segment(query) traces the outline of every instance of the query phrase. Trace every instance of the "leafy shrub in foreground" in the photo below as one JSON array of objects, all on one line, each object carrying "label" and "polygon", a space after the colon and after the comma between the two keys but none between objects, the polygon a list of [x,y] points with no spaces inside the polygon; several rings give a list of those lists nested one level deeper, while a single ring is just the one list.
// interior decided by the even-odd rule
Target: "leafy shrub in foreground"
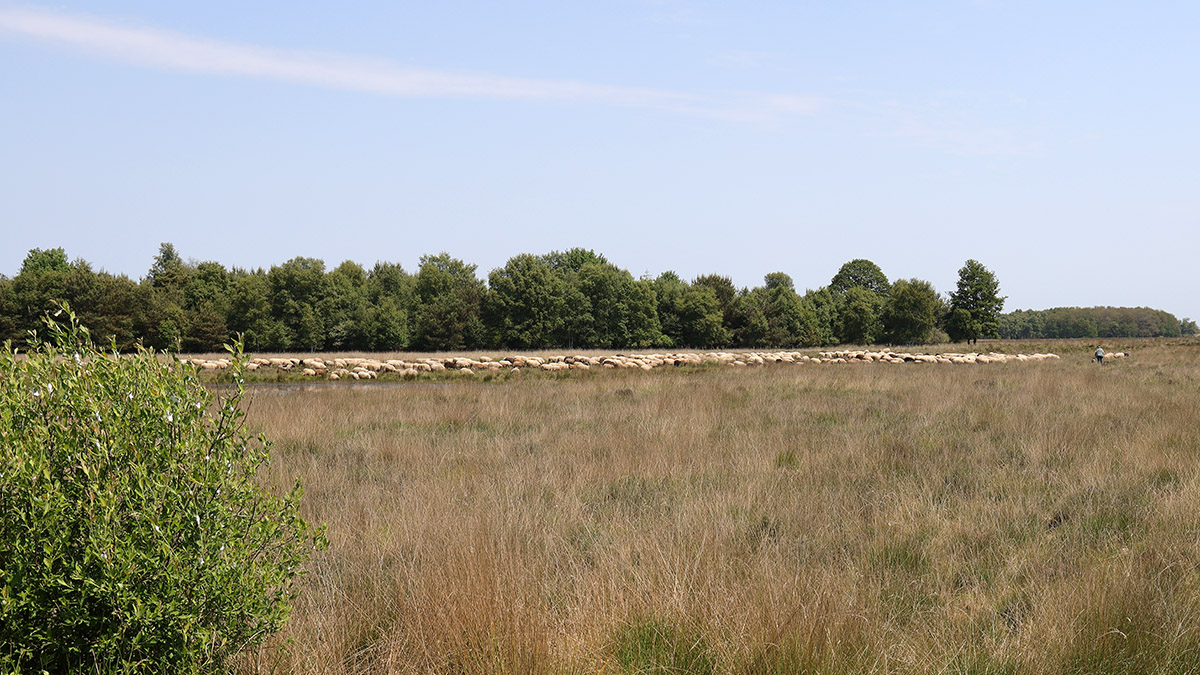
[{"label": "leafy shrub in foreground", "polygon": [[[255,482],[255,472],[268,458],[267,444],[243,431],[241,378],[236,364],[230,395],[216,398],[198,383],[190,366],[145,351],[119,358],[96,349],[69,309],[65,323],[48,322],[49,340],[34,339],[29,353],[17,355],[7,343],[0,352],[0,661],[1,671],[100,672],[211,672],[222,668],[231,656],[277,632],[288,617],[301,565],[324,537],[298,517],[299,484],[283,497],[269,494]],[[240,363],[240,346],[230,350]]]}]

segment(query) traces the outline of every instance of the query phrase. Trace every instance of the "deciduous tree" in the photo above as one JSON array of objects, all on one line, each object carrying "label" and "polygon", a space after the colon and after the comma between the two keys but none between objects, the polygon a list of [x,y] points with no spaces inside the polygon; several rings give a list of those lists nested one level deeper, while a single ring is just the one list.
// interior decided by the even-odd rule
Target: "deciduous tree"
[{"label": "deciduous tree", "polygon": [[518,349],[554,347],[562,337],[567,311],[567,281],[545,259],[527,254],[522,254],[509,259],[504,267],[492,271],[489,275],[489,288],[484,305],[484,317],[496,345]]},{"label": "deciduous tree", "polygon": [[898,280],[892,284],[883,310],[884,337],[893,344],[923,344],[929,342],[931,334],[938,322],[941,305],[938,294],[929,282],[913,278],[909,280]]},{"label": "deciduous tree", "polygon": [[641,348],[660,343],[663,337],[657,315],[655,295],[651,281],[634,280],[630,273],[613,265],[589,263],[580,268],[578,276],[578,288],[590,308],[591,325],[585,327],[580,343],[587,346]]},{"label": "deciduous tree", "polygon": [[874,343],[882,337],[883,328],[882,319],[883,297],[864,286],[851,286],[842,294],[838,305],[838,332],[840,341],[844,343],[865,345]]},{"label": "deciduous tree", "polygon": [[946,324],[948,333],[953,340],[975,342],[981,337],[999,337],[999,318],[1006,297],[998,295],[999,285],[995,274],[974,259],[969,259],[959,271],[956,290],[950,295],[950,314]]},{"label": "deciduous tree", "polygon": [[482,343],[484,336],[484,325],[481,318],[481,307],[486,287],[475,275],[476,266],[454,258],[444,252],[435,256],[422,256],[416,282],[417,314],[417,331],[416,344],[419,349],[431,351],[452,351],[477,347]]},{"label": "deciduous tree", "polygon": [[890,287],[889,281],[878,265],[868,259],[855,259],[844,264],[830,281],[829,289],[835,294],[840,295],[852,288],[864,288],[882,297],[886,295]]}]

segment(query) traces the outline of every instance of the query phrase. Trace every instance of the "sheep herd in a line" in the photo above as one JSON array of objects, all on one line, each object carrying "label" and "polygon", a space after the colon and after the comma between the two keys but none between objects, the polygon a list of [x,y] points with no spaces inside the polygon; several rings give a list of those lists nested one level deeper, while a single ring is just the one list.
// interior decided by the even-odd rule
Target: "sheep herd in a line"
[{"label": "sheep herd in a line", "polygon": [[[331,380],[374,379],[382,373],[394,373],[403,378],[414,378],[426,373],[456,372],[468,376],[490,371],[516,374],[526,370],[560,371],[577,370],[585,371],[594,368],[651,370],[658,367],[715,364],[736,367],[760,366],[773,363],[788,364],[944,363],[953,364],[984,364],[1051,360],[1061,358],[1055,354],[948,353],[930,354],[902,352],[883,349],[878,351],[860,350],[824,351],[814,357],[795,351],[782,351],[628,354],[606,356],[562,355],[541,357],[516,355],[497,360],[487,356],[476,359],[461,357],[431,357],[412,360],[390,359],[383,360],[362,357],[252,358],[246,364],[246,370],[253,371],[273,369],[278,372],[295,372],[308,377],[323,377]],[[209,360],[195,358],[186,360],[203,371],[222,370],[232,366],[228,359]],[[1124,352],[1108,354],[1108,358],[1123,358]]]}]

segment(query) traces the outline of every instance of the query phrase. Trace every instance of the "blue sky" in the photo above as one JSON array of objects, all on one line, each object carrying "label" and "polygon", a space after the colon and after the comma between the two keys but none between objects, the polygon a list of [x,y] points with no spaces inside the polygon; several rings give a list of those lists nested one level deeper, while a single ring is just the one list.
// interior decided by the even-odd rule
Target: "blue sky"
[{"label": "blue sky", "polygon": [[414,271],[421,255],[445,251],[478,266],[481,277],[516,254],[587,246],[634,273],[727,274],[740,286],[758,285],[767,272],[786,271],[800,289],[822,287],[848,259],[870,258],[892,279],[920,277],[948,293],[964,260],[975,257],[998,274],[1007,309],[1099,305],[1149,306],[1200,319],[1194,272],[1200,241],[1200,40],[1200,4],[1189,2],[692,2],[661,0],[496,3],[106,2],[7,3],[0,4],[0,274],[14,275],[28,249],[58,246],[109,271],[142,277],[162,241],[171,241],[185,257],[262,268],[302,255],[369,265],[387,259]]}]

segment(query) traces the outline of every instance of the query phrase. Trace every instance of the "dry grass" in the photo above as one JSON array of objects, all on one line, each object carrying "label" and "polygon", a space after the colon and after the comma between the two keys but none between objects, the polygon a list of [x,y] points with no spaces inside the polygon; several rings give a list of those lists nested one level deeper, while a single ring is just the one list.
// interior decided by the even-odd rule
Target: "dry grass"
[{"label": "dry grass", "polygon": [[327,523],[330,549],[315,558],[291,622],[277,643],[243,663],[248,672],[592,673],[633,672],[793,673],[806,672],[1200,672],[1200,344],[1138,342],[1133,358],[1098,367],[1088,362],[1087,343],[1052,346],[1067,358],[1052,363],[966,366],[805,366],[593,373],[567,378],[258,391],[250,408],[251,424],[276,442],[268,480],[282,486],[303,475],[306,517]]}]

